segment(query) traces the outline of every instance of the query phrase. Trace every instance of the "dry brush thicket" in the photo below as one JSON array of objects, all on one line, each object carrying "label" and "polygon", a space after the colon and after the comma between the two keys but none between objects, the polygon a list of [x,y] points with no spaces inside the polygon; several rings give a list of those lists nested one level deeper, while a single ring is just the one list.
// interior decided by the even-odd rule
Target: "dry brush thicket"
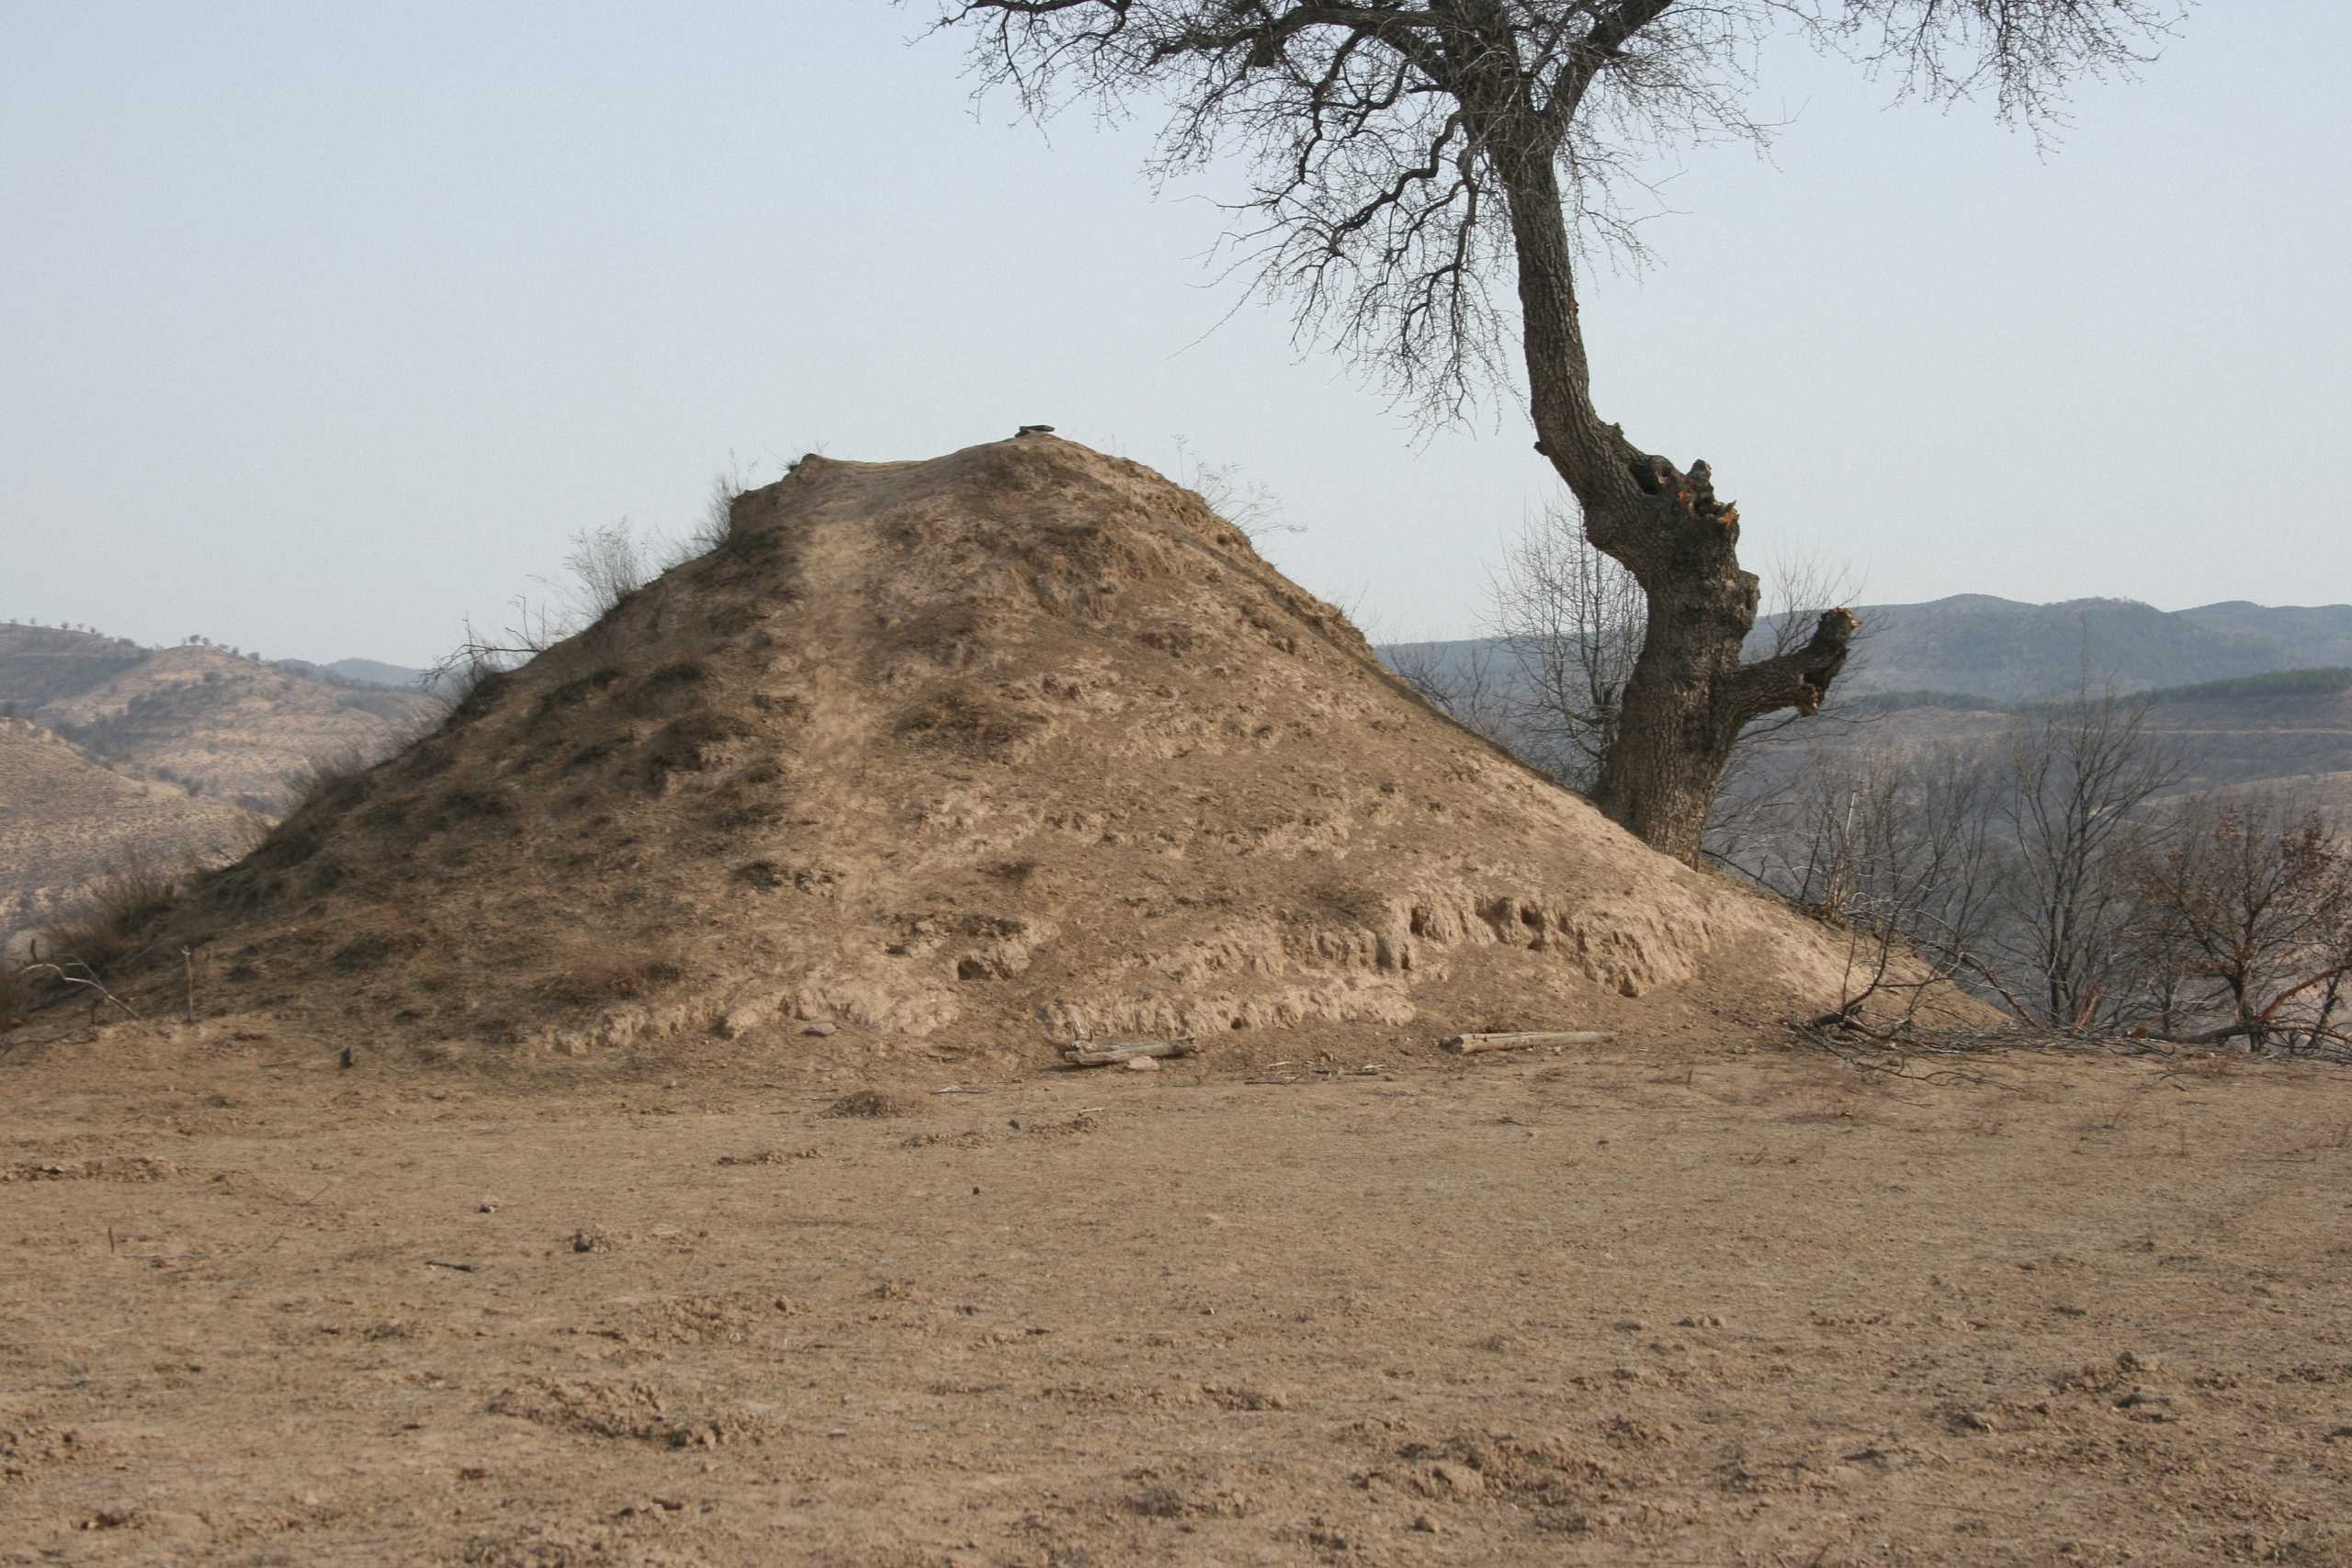
[{"label": "dry brush thicket", "polygon": [[[1873,705],[1845,707],[1826,738],[1763,725],[1746,737],[1710,817],[1708,854],[1847,935],[1850,965],[1837,1005],[1822,1017],[1858,1029],[1866,1002],[1880,1011],[1949,978],[2039,1030],[2214,1041],[2242,1038],[2286,1051],[2345,1054],[2346,972],[2352,972],[2352,862],[2340,817],[2288,784],[2180,795],[2177,749],[2149,723],[2150,701],[2084,682],[2069,699],[2019,708],[1996,732],[1936,743],[1882,742],[1872,738]],[[1520,533],[1492,581],[1487,639],[1458,649],[1410,644],[1391,654],[1402,677],[1426,701],[1570,788],[1590,788],[1641,635],[1642,600],[1623,570],[1591,547],[1557,508]],[[1801,627],[1809,608],[1844,596],[1838,574],[1803,564],[1786,574],[1788,610],[1775,624]]]}]

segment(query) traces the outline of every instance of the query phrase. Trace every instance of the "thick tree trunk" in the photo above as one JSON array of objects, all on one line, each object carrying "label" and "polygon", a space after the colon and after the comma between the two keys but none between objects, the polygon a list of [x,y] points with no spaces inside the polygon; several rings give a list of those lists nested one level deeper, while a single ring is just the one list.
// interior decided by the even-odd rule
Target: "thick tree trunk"
[{"label": "thick tree trunk", "polygon": [[1714,502],[1702,462],[1684,476],[1655,459],[1654,477],[1671,492],[1654,497],[1646,527],[1672,547],[1636,571],[1648,599],[1645,643],[1621,701],[1617,734],[1602,761],[1592,799],[1602,811],[1654,848],[1690,863],[1699,858],[1702,835],[1734,745],[1748,722],[1788,707],[1815,713],[1844,662],[1858,622],[1843,609],[1824,613],[1805,647],[1781,657],[1743,665],[1740,653],[1758,608],[1758,582],[1736,563],[1737,511]]},{"label": "thick tree trunk", "polygon": [[1823,614],[1806,648],[1749,665],[1739,660],[1759,604],[1758,581],[1738,564],[1739,509],[1714,495],[1711,470],[1702,459],[1685,470],[1637,448],[1594,411],[1575,292],[1569,241],[1551,143],[1523,126],[1497,137],[1493,153],[1510,201],[1536,445],[1580,502],[1587,539],[1628,568],[1645,592],[1648,613],[1644,647],[1621,700],[1617,737],[1603,758],[1593,799],[1605,813],[1660,852],[1695,863],[1713,798],[1741,728],[1758,717],[1788,707],[1813,714],[1842,667],[1858,622],[1843,609]]},{"label": "thick tree trunk", "polygon": [[1695,862],[1712,804],[1741,726],[1718,700],[1717,684],[1738,665],[1742,646],[1755,617],[1757,580],[1738,569],[1726,542],[1716,563],[1690,561],[1689,570],[1639,574],[1648,600],[1645,640],[1621,699],[1617,733],[1601,763],[1591,798],[1602,811],[1654,848],[1685,862]]}]

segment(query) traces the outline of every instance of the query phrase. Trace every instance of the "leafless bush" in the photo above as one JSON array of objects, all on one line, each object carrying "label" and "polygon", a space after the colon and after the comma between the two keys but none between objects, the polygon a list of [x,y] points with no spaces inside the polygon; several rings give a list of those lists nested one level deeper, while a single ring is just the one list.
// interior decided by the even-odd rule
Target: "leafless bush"
[{"label": "leafless bush", "polygon": [[1939,983],[1957,977],[1974,959],[1989,931],[2007,864],[1996,829],[1998,774],[1991,757],[1964,749],[1905,750],[1865,748],[1825,754],[1801,775],[1779,832],[1758,837],[1762,880],[1784,892],[1796,906],[1846,934],[1847,962],[1837,1006],[1823,1019],[1859,1028],[1865,1007],[1894,1011],[1906,1023]]},{"label": "leafless bush", "polygon": [[[1382,654],[1389,668],[1424,702],[1478,736],[1515,755],[1510,701],[1506,692],[1500,654],[1489,642],[1475,641],[1453,645],[1421,643],[1386,645]],[[1450,655],[1439,649],[1450,647],[1458,650]]]},{"label": "leafless bush", "polygon": [[547,584],[560,603],[559,621],[574,628],[591,627],[603,623],[657,574],[650,540],[639,536],[630,521],[625,518],[614,523],[576,532],[563,561],[571,582]]},{"label": "leafless bush", "polygon": [[678,548],[671,564],[718,551],[733,543],[738,536],[734,519],[734,505],[749,488],[747,477],[740,466],[730,459],[729,467],[714,475],[704,512]]},{"label": "leafless bush", "polygon": [[290,817],[313,802],[347,786],[417,737],[401,730],[365,742],[356,742],[308,756],[300,764],[281,775],[283,793],[282,816]]},{"label": "leafless bush", "polygon": [[1212,464],[1203,459],[1186,437],[1177,437],[1178,483],[1198,494],[1213,512],[1254,541],[1272,535],[1303,533],[1303,525],[1283,520],[1280,502],[1268,486],[1246,474],[1238,463]]},{"label": "leafless bush", "polygon": [[461,713],[496,678],[520,667],[571,634],[570,629],[543,601],[536,603],[520,593],[510,602],[513,619],[497,633],[481,631],[468,616],[460,643],[428,668],[423,684]]},{"label": "leafless bush", "polygon": [[150,855],[126,854],[119,857],[56,918],[33,938],[32,955],[36,961],[54,965],[79,965],[98,976],[139,954],[148,923],[173,906],[183,886],[184,873]]},{"label": "leafless bush", "polygon": [[[658,535],[639,534],[628,519],[576,532],[564,559],[566,580],[537,579],[546,594],[537,600],[521,593],[513,598],[508,624],[496,632],[483,632],[468,617],[462,640],[428,670],[421,684],[459,709],[493,677],[506,673],[573,636],[587,636],[610,645],[624,635],[623,607],[668,565],[688,558],[683,546],[664,547]],[[723,493],[731,506],[736,479],[723,474],[715,483],[711,510],[695,536],[707,533],[720,512],[719,496]]]},{"label": "leafless bush", "polygon": [[2165,824],[2147,804],[2178,779],[2179,766],[2147,727],[2145,701],[2121,696],[2111,681],[2095,690],[2086,682],[2068,698],[2030,710],[2013,726],[2004,746],[1999,807],[2013,850],[2013,865],[2003,890],[2007,918],[1996,924],[1989,965],[2008,977],[2005,998],[2043,1027],[2065,1030],[2116,1027],[2128,1021],[2139,954],[2133,940],[2132,874],[2165,834]]},{"label": "leafless bush", "polygon": [[2318,807],[2270,793],[2236,800],[2209,795],[2193,797],[2175,810],[2167,835],[2147,848],[2134,872],[2132,891],[2140,909],[2133,933],[2147,973],[2147,998],[2163,1035],[2211,1041],[2239,1037],[2291,1050],[2352,1043],[2344,1015],[2347,977],[2352,977],[2352,859],[2338,825]]},{"label": "leafless bush", "polygon": [[1572,789],[1589,790],[1602,758],[1615,739],[1623,695],[1645,638],[1647,604],[1640,585],[1625,567],[1592,547],[1568,502],[1555,498],[1507,545],[1501,565],[1490,573],[1488,624],[1510,668],[1509,724],[1523,760]]}]

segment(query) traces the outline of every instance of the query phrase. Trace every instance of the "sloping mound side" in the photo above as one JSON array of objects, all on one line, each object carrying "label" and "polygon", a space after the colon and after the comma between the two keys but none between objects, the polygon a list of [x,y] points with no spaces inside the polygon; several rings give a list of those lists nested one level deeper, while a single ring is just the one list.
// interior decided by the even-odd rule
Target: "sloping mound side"
[{"label": "sloping mound side", "polygon": [[[1428,709],[1385,673],[1345,618],[1283,579],[1195,496],[1139,466],[1035,435],[908,464],[805,460],[786,480],[738,502],[734,542],[635,594],[597,626],[472,693],[437,735],[316,798],[175,916],[203,949],[213,1005],[367,1024],[422,1045],[540,1044],[578,1052],[719,1034],[807,1053],[863,1053],[923,1039],[1043,1055],[1047,1042],[1139,1032],[1224,1032],[1351,1021],[1430,1027],[1642,1018],[1708,971],[1769,1009],[1834,1000],[1839,957],[1822,932],[1763,900],[1668,861]],[[804,1020],[841,1025],[828,1039],[803,1037]]]}]

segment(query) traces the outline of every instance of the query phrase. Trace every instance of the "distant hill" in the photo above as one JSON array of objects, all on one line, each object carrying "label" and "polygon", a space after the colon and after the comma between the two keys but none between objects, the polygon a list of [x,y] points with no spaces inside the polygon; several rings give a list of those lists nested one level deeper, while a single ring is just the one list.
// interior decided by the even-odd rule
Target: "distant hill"
[{"label": "distant hill", "polygon": [[[2034,606],[1985,595],[1960,595],[1928,604],[1858,606],[1870,639],[1837,693],[1844,706],[1867,720],[1852,727],[1796,724],[1772,759],[1753,758],[1741,788],[1769,791],[1814,744],[1910,744],[1996,736],[2011,723],[2011,708],[2071,692],[2086,675],[2151,699],[2150,726],[2174,744],[2186,768],[2182,790],[2294,784],[2352,810],[2352,606],[2267,607],[2234,601],[2170,614],[2130,600],[2089,600]],[[1515,669],[1506,645],[1492,638],[1390,645],[1378,650],[1393,668],[1421,671],[1454,686],[1481,671],[1491,687],[1514,683]]]},{"label": "distant hill", "polygon": [[361,658],[347,658],[333,661],[322,668],[345,680],[370,685],[413,690],[421,687],[427,679],[428,671]]},{"label": "distant hill", "polygon": [[[2177,686],[2287,669],[2352,664],[2352,605],[2267,607],[2238,601],[2167,613],[2130,599],[2088,599],[2037,605],[1984,595],[1964,594],[1923,604],[1857,605],[1868,641],[1848,682],[1849,693],[1925,690],[1973,693],[2005,702],[2054,696],[2073,688],[2086,672],[2095,682],[2111,678],[2126,692]],[[1761,626],[1752,646],[1760,647],[1770,631]]]},{"label": "distant hill", "polygon": [[[1927,603],[1854,606],[1864,624],[1864,640],[1839,689],[1848,698],[1879,694],[1965,694],[2000,704],[2052,697],[2072,690],[2086,673],[2094,683],[2112,678],[2124,692],[2177,687],[2286,670],[2352,665],[2352,605],[2268,607],[2235,601],[2170,613],[2128,599],[2087,599],[2037,605],[1982,594],[1963,594]],[[1510,662],[1498,638],[1389,645],[1380,651],[1391,662],[1426,660],[1443,674],[1460,676],[1483,654],[1491,675],[1507,676]],[[1773,626],[1769,617],[1749,640],[1751,657],[1768,648]]]},{"label": "distant hill", "polygon": [[266,825],[266,819],[221,800],[195,798],[178,786],[128,778],[107,768],[55,733],[26,721],[0,719],[0,952],[20,943],[28,931],[67,908],[93,881],[130,864],[146,863],[168,866],[224,863],[244,852]]},{"label": "distant hill", "polygon": [[[2285,789],[2341,809],[2352,810],[2352,668],[2246,677],[2146,694],[2148,731],[2168,747],[2182,769],[2168,795]],[[1741,787],[1768,792],[1804,764],[1812,746],[1900,748],[1962,742],[1995,743],[2030,706],[2002,706],[1958,698],[1932,701],[1902,698],[1865,705],[1861,722],[1812,729],[1801,725],[1786,731],[1787,742],[1758,755]]]},{"label": "distant hill", "polygon": [[88,690],[142,661],[153,652],[130,641],[59,627],[44,627],[0,623],[0,716],[24,716],[48,703]]},{"label": "distant hill", "polygon": [[382,747],[439,711],[431,699],[416,694],[314,677],[295,663],[269,664],[208,644],[149,649],[84,632],[0,624],[0,716],[28,719],[62,736],[119,773],[181,784],[268,814],[284,799],[284,778],[313,758]]}]

